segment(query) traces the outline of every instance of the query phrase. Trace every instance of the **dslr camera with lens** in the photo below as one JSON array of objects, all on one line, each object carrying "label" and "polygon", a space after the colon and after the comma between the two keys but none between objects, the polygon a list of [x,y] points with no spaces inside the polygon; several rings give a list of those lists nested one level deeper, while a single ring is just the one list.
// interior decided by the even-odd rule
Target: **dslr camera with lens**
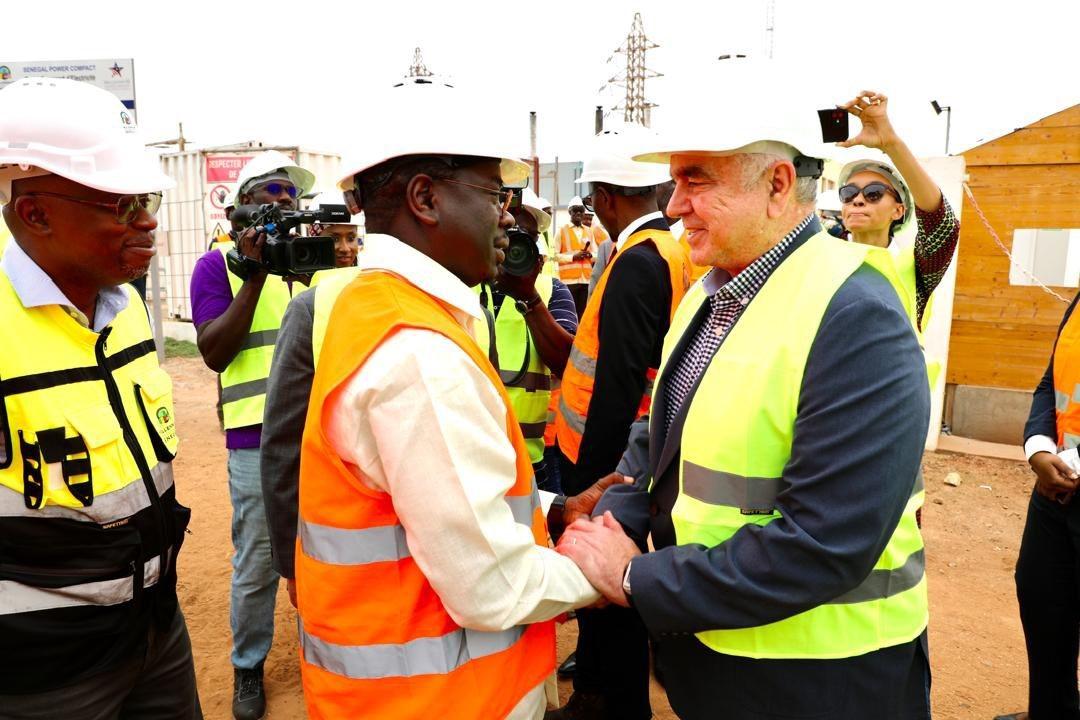
[{"label": "dslr camera with lens", "polygon": [[238,246],[234,246],[227,254],[228,268],[243,279],[260,269],[275,275],[304,275],[335,267],[335,237],[301,236],[292,232],[300,226],[318,223],[323,225],[349,223],[352,219],[345,205],[325,205],[316,210],[285,210],[275,203],[260,205],[248,205],[236,207],[231,218],[236,225],[245,228],[254,227],[266,236],[262,251],[262,261],[257,261],[240,254]]},{"label": "dslr camera with lens", "polygon": [[512,276],[524,277],[533,274],[540,256],[536,239],[517,225],[507,230],[509,245],[505,253],[505,258],[501,266],[504,272]]}]

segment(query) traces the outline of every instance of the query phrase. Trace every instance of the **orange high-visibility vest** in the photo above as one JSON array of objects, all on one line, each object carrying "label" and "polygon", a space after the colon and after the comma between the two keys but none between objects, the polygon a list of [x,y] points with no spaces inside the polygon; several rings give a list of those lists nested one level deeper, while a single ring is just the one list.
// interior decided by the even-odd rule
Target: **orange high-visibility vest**
[{"label": "orange high-visibility vest", "polygon": [[[673,315],[689,284],[684,253],[669,231],[653,229],[642,229],[630,235],[623,247],[608,264],[601,276],[583,314],[562,379],[562,390],[556,421],[557,440],[561,451],[572,462],[577,463],[583,433],[595,382],[595,375],[599,346],[599,322],[604,293],[613,269],[630,248],[644,242],[652,243],[668,265],[672,294],[669,317]],[[648,414],[657,368],[650,368],[647,373],[646,382],[637,417]]]},{"label": "orange high-visibility vest", "polygon": [[1070,449],[1080,445],[1080,312],[1074,311],[1060,333],[1053,350],[1053,377],[1055,396],[1057,439],[1059,449]]},{"label": "orange high-visibility vest", "polygon": [[[573,254],[584,249],[596,255],[597,250],[597,244],[594,240],[592,230],[584,225],[577,228],[570,223],[562,227],[559,232],[557,246],[557,253]],[[559,262],[559,271],[560,279],[566,284],[589,283],[592,268],[592,260],[575,261]],[[580,240],[575,233],[575,229],[582,230]]]},{"label": "orange high-visibility vest", "polygon": [[605,228],[599,223],[598,219],[594,219],[594,224],[588,227],[591,232],[594,246],[597,248],[605,241],[611,239]]},{"label": "orange high-visibility vest", "polygon": [[678,242],[684,253],[685,261],[688,272],[689,281],[691,284],[701,278],[712,267],[696,265],[690,260],[690,249],[687,238],[687,232],[684,230],[679,237]]},{"label": "orange high-visibility vest", "polygon": [[[333,450],[325,435],[328,403],[379,346],[403,328],[420,328],[439,333],[453,341],[483,370],[505,404],[507,436],[516,451],[516,481],[505,495],[516,521],[530,528],[537,545],[549,545],[528,451],[497,372],[466,331],[454,320],[449,307],[397,276],[381,271],[364,271],[348,285],[333,308],[313,384],[302,446],[296,566],[302,680],[310,718],[495,718],[504,717],[553,671],[555,663],[554,622],[548,621],[492,633],[462,628],[455,623],[409,552],[404,529],[395,512],[392,497],[361,484]],[[432,494],[439,494],[440,477],[431,477]]]},{"label": "orange high-visibility vest", "polygon": [[547,423],[545,427],[544,437],[545,447],[554,447],[556,438],[556,420],[557,410],[561,395],[561,380],[553,375],[552,378],[552,388],[547,415]]}]

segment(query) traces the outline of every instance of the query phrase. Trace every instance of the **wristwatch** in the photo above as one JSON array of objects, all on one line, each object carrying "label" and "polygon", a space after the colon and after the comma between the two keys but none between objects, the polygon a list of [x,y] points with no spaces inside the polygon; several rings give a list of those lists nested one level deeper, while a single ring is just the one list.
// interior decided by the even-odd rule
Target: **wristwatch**
[{"label": "wristwatch", "polygon": [[631,592],[630,579],[630,571],[632,563],[632,559],[627,565],[622,582],[622,590],[629,600],[632,594]]},{"label": "wristwatch", "polygon": [[558,542],[565,529],[565,525],[564,512],[567,499],[565,495],[559,494],[554,497],[547,514],[547,525],[549,534],[554,542]]},{"label": "wristwatch", "polygon": [[538,294],[526,301],[515,300],[515,308],[523,315],[527,314],[538,306],[542,301],[542,297]]}]

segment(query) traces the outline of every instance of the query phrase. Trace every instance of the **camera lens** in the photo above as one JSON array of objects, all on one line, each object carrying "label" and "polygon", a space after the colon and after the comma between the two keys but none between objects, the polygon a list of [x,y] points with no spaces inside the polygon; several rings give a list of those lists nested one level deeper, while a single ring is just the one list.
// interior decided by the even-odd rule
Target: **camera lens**
[{"label": "camera lens", "polygon": [[505,259],[502,265],[504,271],[510,275],[519,276],[527,276],[535,269],[539,255],[535,239],[529,234],[518,228],[512,228],[507,232],[509,245],[505,253]]}]

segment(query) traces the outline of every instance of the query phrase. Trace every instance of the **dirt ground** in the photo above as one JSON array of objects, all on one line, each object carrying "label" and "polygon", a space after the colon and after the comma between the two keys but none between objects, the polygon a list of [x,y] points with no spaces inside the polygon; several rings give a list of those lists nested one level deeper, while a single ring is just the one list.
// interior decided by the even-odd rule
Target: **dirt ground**
[{"label": "dirt ground", "polygon": [[[923,462],[928,501],[922,517],[927,550],[931,608],[930,640],[933,675],[934,716],[939,720],[988,720],[996,714],[1023,710],[1026,700],[1026,663],[1012,577],[1031,485],[1031,473],[1023,463],[961,455],[928,453]],[[215,376],[196,358],[171,358],[165,365],[173,377],[182,447],[175,465],[179,499],[193,509],[191,532],[180,560],[180,597],[192,638],[202,703],[208,720],[229,719],[232,687],[229,620],[230,514],[223,439],[214,412]],[[275,642],[265,668],[270,720],[291,720],[305,717],[298,671],[295,616],[282,584],[277,608]],[[657,720],[675,720],[660,689],[653,685],[653,708]],[[559,658],[565,657],[574,643],[575,630],[571,623],[559,629]],[[963,483],[957,488],[942,483],[948,472],[960,472]],[[560,683],[563,700],[569,693],[569,683]]]}]

